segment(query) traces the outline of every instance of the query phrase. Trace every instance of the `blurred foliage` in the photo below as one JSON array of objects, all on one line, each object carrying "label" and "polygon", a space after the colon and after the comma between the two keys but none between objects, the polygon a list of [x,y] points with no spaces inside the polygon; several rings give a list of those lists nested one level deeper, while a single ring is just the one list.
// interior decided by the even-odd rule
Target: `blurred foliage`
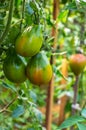
[{"label": "blurred foliage", "polygon": [[[53,67],[55,77],[55,81],[54,102],[56,103],[61,95],[68,94],[70,98],[70,100],[68,103],[65,111],[67,112],[70,116],[73,93],[73,89],[72,87],[74,83],[75,79],[75,78],[70,69],[69,67],[68,70],[68,77],[63,77],[65,76],[61,74],[61,66],[64,56],[68,59],[71,54],[77,52],[75,51],[83,52],[86,56],[86,4],[85,0],[60,0],[59,7],[60,5],[60,10],[59,15],[56,20],[57,21],[54,21],[52,16],[53,6],[52,7],[53,0],[26,0],[24,4],[24,0],[15,0],[12,19],[10,27],[6,36],[0,45],[0,130],[14,130],[12,129],[19,130],[44,130],[43,125],[45,117],[40,111],[37,107],[46,106],[47,86],[36,86],[31,84],[28,80],[25,82],[21,84],[14,84],[7,80],[4,75],[3,72],[3,67],[2,67],[4,59],[6,56],[7,49],[11,46],[14,46],[15,42],[15,41],[18,36],[26,27],[31,26],[35,24],[39,24],[39,23],[43,25],[43,29],[44,39],[42,50],[46,50],[45,51],[49,59],[52,54],[52,50],[53,50],[52,46],[53,42],[53,37],[51,37],[51,33],[52,29],[56,22],[58,22],[58,39],[56,53],[57,53],[56,58],[56,63]],[[81,105],[82,113],[86,119],[86,110],[82,108],[86,108],[86,78],[85,80],[86,74],[86,67],[84,71],[80,76],[81,76],[79,83],[78,103]],[[0,0],[0,39],[5,29],[8,18],[9,13],[9,0]],[[61,87],[62,87],[60,82],[63,78],[68,81],[67,82],[66,86],[66,90],[62,90]],[[5,112],[1,112],[5,106],[11,102],[12,102],[13,99],[15,101],[7,108]],[[78,121],[74,120],[80,130],[84,127],[86,128],[86,126],[82,126]],[[57,129],[57,125],[53,124],[52,126],[52,130],[56,130]],[[59,55],[63,52],[67,52],[66,53],[65,55]],[[66,123],[66,127],[70,126],[72,125]],[[80,117],[81,120],[84,117]],[[75,118],[72,119],[76,119],[76,116]]]}]

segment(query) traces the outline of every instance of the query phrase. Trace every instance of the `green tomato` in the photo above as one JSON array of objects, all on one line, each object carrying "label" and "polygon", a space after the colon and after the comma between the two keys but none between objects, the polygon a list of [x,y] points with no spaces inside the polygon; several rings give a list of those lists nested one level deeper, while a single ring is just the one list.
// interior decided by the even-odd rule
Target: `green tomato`
[{"label": "green tomato", "polygon": [[22,56],[26,57],[30,57],[33,56],[39,52],[42,45],[43,39],[42,30],[41,25],[35,25],[31,28],[27,28],[17,39],[15,44],[15,48],[16,52]]},{"label": "green tomato", "polygon": [[16,55],[14,55],[13,56],[11,52],[9,56],[8,54],[3,64],[3,71],[7,79],[11,81],[12,82],[17,83],[21,83],[25,81],[26,79],[25,71],[26,67],[25,61],[18,55],[14,54]]},{"label": "green tomato", "polygon": [[31,58],[28,63],[27,67],[26,68],[26,74],[28,78],[31,82],[32,83],[36,85],[41,85],[48,84],[52,77],[52,72],[53,74],[52,69],[52,68],[45,54],[41,52],[39,52],[39,53],[32,57]]}]

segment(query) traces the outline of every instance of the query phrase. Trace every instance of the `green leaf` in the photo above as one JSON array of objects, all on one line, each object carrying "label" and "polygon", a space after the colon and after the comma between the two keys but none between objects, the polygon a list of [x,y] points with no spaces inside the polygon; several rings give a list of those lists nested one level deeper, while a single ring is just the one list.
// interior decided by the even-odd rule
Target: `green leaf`
[{"label": "green leaf", "polygon": [[84,118],[80,116],[76,115],[74,116],[72,116],[63,122],[59,128],[62,129],[70,127],[78,123],[79,122],[85,121],[84,120]]},{"label": "green leaf", "polygon": [[36,104],[37,98],[37,97],[36,93],[30,90],[30,96],[33,100]]},{"label": "green leaf", "polygon": [[58,75],[65,79],[67,81],[69,80],[62,74],[60,70],[57,70],[56,73]]},{"label": "green leaf", "polygon": [[67,4],[64,9],[69,10],[77,10],[77,7],[75,2],[73,2],[68,4]]},{"label": "green leaf", "polygon": [[78,123],[77,124],[77,125],[79,129],[80,130],[86,130],[86,125]]},{"label": "green leaf", "polygon": [[15,0],[15,7],[18,8],[22,1],[23,0]]},{"label": "green leaf", "polygon": [[67,22],[66,21],[69,11],[68,10],[64,10],[59,14],[58,19],[59,20],[63,22]]},{"label": "green leaf", "polygon": [[15,87],[4,82],[3,81],[1,86],[5,88],[10,89],[15,92],[16,92],[16,91]]},{"label": "green leaf", "polygon": [[[39,4],[34,0],[29,3],[31,8],[35,11],[39,11],[40,9]],[[33,1],[34,1],[34,2],[33,3]]]},{"label": "green leaf", "polygon": [[34,12],[34,11],[29,4],[27,5],[26,6],[27,11],[31,16]]},{"label": "green leaf", "polygon": [[86,118],[86,108],[85,108],[81,111],[81,115],[85,118]]},{"label": "green leaf", "polygon": [[22,115],[23,115],[25,110],[23,106],[21,105],[20,105],[13,111],[12,116],[13,118],[17,118]]},{"label": "green leaf", "polygon": [[42,119],[42,114],[38,109],[34,107],[34,109],[33,110],[39,122],[40,121],[41,123]]}]

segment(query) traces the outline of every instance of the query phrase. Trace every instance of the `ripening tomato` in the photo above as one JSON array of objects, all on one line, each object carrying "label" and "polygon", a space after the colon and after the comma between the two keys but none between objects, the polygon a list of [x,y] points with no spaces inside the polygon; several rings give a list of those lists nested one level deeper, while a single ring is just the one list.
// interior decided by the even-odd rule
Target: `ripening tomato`
[{"label": "ripening tomato", "polygon": [[16,52],[22,56],[26,57],[30,57],[33,56],[39,52],[42,45],[43,39],[42,29],[41,25],[34,25],[31,29],[30,27],[25,30],[17,39],[15,44],[15,48]]},{"label": "ripening tomato", "polygon": [[31,58],[26,68],[26,74],[28,78],[32,83],[37,85],[41,85],[49,83],[50,79],[51,81],[52,75],[52,68],[46,56],[43,52],[39,52],[39,53],[32,57]]},{"label": "ripening tomato", "polygon": [[82,54],[74,54],[70,57],[69,62],[69,64],[71,69],[73,73],[77,76],[82,72],[86,64],[86,57]]},{"label": "ripening tomato", "polygon": [[11,81],[12,82],[17,83],[21,83],[25,81],[26,79],[25,71],[26,67],[26,64],[23,58],[22,58],[18,55],[14,53],[14,50],[11,50],[8,54],[3,64],[3,71],[7,79]]}]

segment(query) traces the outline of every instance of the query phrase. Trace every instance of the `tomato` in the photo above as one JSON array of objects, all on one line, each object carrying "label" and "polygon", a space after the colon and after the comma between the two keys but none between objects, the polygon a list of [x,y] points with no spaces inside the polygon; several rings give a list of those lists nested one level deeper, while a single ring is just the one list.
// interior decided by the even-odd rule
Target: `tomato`
[{"label": "tomato", "polygon": [[71,69],[73,73],[77,76],[82,72],[86,64],[86,57],[82,54],[74,54],[70,57],[69,62],[69,64]]},{"label": "tomato", "polygon": [[25,81],[26,79],[25,71],[26,65],[24,60],[18,55],[14,54],[14,52],[8,52],[11,54],[8,54],[3,64],[3,71],[7,79],[11,81],[12,82],[17,83],[21,83]]},{"label": "tomato", "polygon": [[37,85],[41,85],[49,83],[50,79],[51,81],[52,75],[52,68],[46,56],[43,52],[39,52],[39,53],[32,57],[29,62],[26,68],[26,74],[28,78],[33,84]]},{"label": "tomato", "polygon": [[42,45],[43,40],[42,29],[41,25],[35,25],[31,28],[27,28],[17,39],[15,44],[15,48],[16,52],[22,56],[26,57],[30,57],[33,56],[39,52]]}]

